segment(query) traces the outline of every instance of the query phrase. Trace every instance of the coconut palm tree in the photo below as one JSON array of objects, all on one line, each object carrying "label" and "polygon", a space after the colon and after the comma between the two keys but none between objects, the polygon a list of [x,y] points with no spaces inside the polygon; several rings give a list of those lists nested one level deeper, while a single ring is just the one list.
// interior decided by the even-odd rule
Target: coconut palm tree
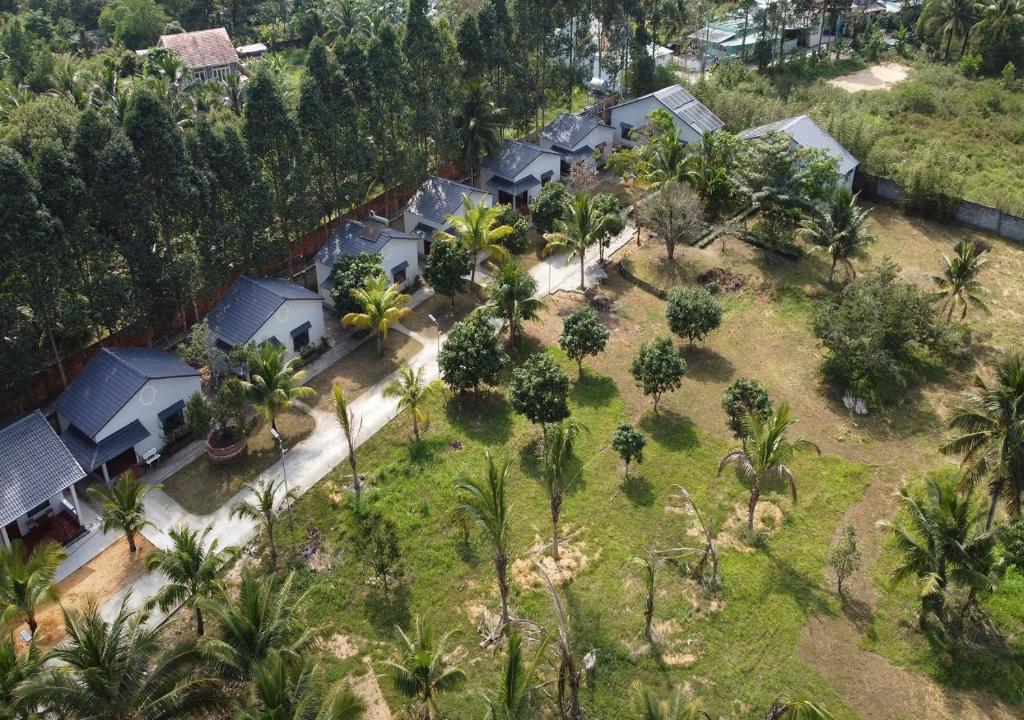
[{"label": "coconut palm tree", "polygon": [[21,686],[35,678],[42,669],[43,656],[35,642],[31,642],[24,652],[18,651],[12,634],[5,634],[0,640],[0,720],[31,720],[37,716],[33,707],[25,704],[19,692]]},{"label": "coconut palm tree", "polygon": [[325,682],[322,671],[310,657],[303,657],[297,661],[274,650],[260,666],[251,685],[249,703],[236,705],[234,716],[242,720],[359,720],[366,712],[366,704],[357,694],[339,684],[331,687]]},{"label": "coconut palm tree", "polygon": [[251,349],[248,358],[248,369],[249,379],[241,381],[244,394],[253,405],[258,415],[276,432],[276,417],[295,400],[314,400],[318,396],[314,389],[303,385],[306,375],[306,371],[296,369],[297,357],[285,361],[285,348],[267,342]]},{"label": "coconut palm tree", "polygon": [[584,714],[579,695],[581,678],[587,667],[590,654],[584,658],[584,666],[580,668],[571,640],[572,636],[569,616],[565,611],[562,601],[544,566],[540,563],[535,563],[535,568],[549,594],[557,624],[557,632],[553,634],[555,651],[557,656],[558,690],[557,703],[560,717],[567,717],[571,720],[581,720]]},{"label": "coconut palm tree", "polygon": [[463,214],[454,214],[446,220],[452,232],[442,231],[434,234],[437,239],[460,243],[471,254],[473,261],[470,277],[470,285],[475,284],[475,272],[481,253],[485,253],[494,260],[501,261],[509,254],[500,241],[516,232],[510,225],[499,225],[501,208],[487,206],[483,199],[476,204],[468,193],[463,199]]},{"label": "coconut palm tree", "polygon": [[364,287],[352,289],[351,294],[353,300],[361,306],[362,312],[348,312],[342,319],[342,325],[351,326],[366,330],[373,330],[376,334],[378,356],[383,356],[383,343],[390,328],[411,312],[406,306],[410,300],[410,295],[401,293],[398,284],[389,284],[385,277],[380,276],[366,279]]},{"label": "coconut palm tree", "polygon": [[507,566],[511,529],[510,531],[509,509],[505,490],[510,461],[496,464],[488,449],[485,453],[487,466],[485,474],[479,478],[462,478],[456,481],[456,489],[464,496],[460,506],[463,513],[477,522],[493,550],[495,568],[501,602],[501,624],[496,633],[498,637],[507,630],[509,622]]},{"label": "coconut palm tree", "polygon": [[932,15],[926,24],[930,32],[940,32],[940,37],[945,37],[946,44],[942,60],[948,59],[952,39],[954,35],[963,38],[963,44],[961,55],[965,52],[970,32],[977,18],[977,3],[973,0],[938,0]]},{"label": "coconut palm tree", "polygon": [[1024,24],[1024,7],[1020,0],[988,0],[980,4],[981,18],[979,25],[983,26],[990,38],[993,46],[1001,48],[1014,31],[1014,29]]},{"label": "coconut palm tree", "polygon": [[420,408],[436,391],[436,385],[428,382],[423,378],[423,367],[414,369],[404,364],[399,370],[398,377],[385,387],[383,393],[384,397],[397,399],[399,413],[409,409],[412,415],[414,436],[417,441],[420,439],[419,424],[425,421],[425,417]]},{"label": "coconut palm tree", "polygon": [[505,111],[497,107],[493,100],[488,86],[477,79],[468,85],[467,95],[457,119],[457,127],[460,139],[460,155],[470,176],[470,185],[473,185],[479,168],[480,158],[485,155],[497,154],[502,148],[502,127]]},{"label": "coconut palm tree", "polygon": [[571,420],[545,425],[542,452],[543,467],[542,480],[549,499],[550,514],[552,526],[552,555],[556,563],[560,561],[559,550],[559,534],[558,527],[565,488],[573,479],[570,475],[574,458],[574,451],[576,440],[581,434],[589,432],[584,424]]},{"label": "coconut palm tree", "polygon": [[410,637],[400,628],[396,628],[399,638],[399,642],[388,665],[396,688],[401,694],[414,700],[419,706],[419,716],[424,720],[430,720],[436,710],[436,695],[454,689],[465,680],[465,674],[459,666],[446,662],[448,634],[438,640],[429,626],[416,615]]},{"label": "coconut palm tree", "polygon": [[943,453],[962,455],[963,478],[960,487],[968,490],[987,479],[991,499],[985,529],[991,529],[997,505],[1001,498],[1011,515],[1019,515],[1024,507],[1024,355],[1018,352],[1010,352],[999,357],[995,364],[995,377],[989,382],[977,375],[974,381],[975,390],[964,394],[964,405],[956,411],[949,426],[959,432],[958,436],[940,448]]},{"label": "coconut palm tree", "polygon": [[719,476],[725,467],[732,465],[741,479],[750,485],[747,527],[749,531],[753,530],[755,509],[765,483],[781,480],[788,484],[794,503],[797,499],[797,490],[795,478],[788,464],[797,452],[811,450],[820,454],[820,449],[812,442],[801,439],[791,441],[785,436],[795,421],[790,416],[790,407],[784,401],[777,410],[763,418],[757,414],[747,414],[742,421],[742,428],[746,441],[744,446],[732,450],[723,457],[718,468]]},{"label": "coconut palm tree", "polygon": [[861,209],[857,204],[857,195],[844,188],[838,188],[828,204],[804,219],[799,234],[808,241],[823,250],[831,260],[829,284],[832,284],[837,265],[842,265],[848,281],[857,275],[851,259],[865,256],[865,246],[875,240],[874,236],[867,232],[863,226],[870,213],[868,208]]},{"label": "coconut palm tree", "polygon": [[307,593],[298,594],[294,589],[295,579],[294,572],[282,578],[277,575],[268,576],[251,567],[246,567],[242,572],[237,594],[232,597],[224,590],[215,599],[202,599],[200,603],[208,615],[216,620],[216,637],[204,637],[200,646],[205,658],[212,662],[226,678],[250,680],[260,664],[273,651],[278,651],[296,659],[308,652],[316,643],[324,629],[312,625],[301,615]]},{"label": "coconut palm tree", "polygon": [[951,319],[953,311],[958,304],[962,307],[960,319],[965,319],[969,306],[976,307],[984,312],[989,311],[981,296],[984,291],[977,278],[981,271],[988,261],[986,257],[987,251],[978,252],[973,240],[962,239],[955,246],[953,259],[943,254],[944,266],[942,275],[932,277],[938,288],[936,295],[943,298],[943,308],[947,310],[947,320]]},{"label": "coconut palm tree", "polygon": [[353,489],[358,503],[361,496],[361,483],[357,467],[355,440],[355,436],[358,432],[354,414],[350,409],[342,387],[338,384],[334,384],[332,390],[335,403],[336,415],[346,440],[348,448],[348,458],[352,474]]},{"label": "coconut palm tree", "polygon": [[681,140],[672,118],[667,111],[659,108],[651,113],[648,127],[650,131],[648,141],[640,150],[640,165],[639,178],[641,185],[650,188],[658,188],[668,181],[686,179],[694,169],[693,158],[687,151],[686,145]]},{"label": "coconut palm tree", "polygon": [[136,536],[146,527],[151,525],[145,515],[145,500],[149,492],[160,485],[150,485],[136,478],[131,470],[123,472],[112,486],[98,485],[88,489],[89,497],[98,505],[101,522],[101,529],[104,533],[119,530],[124,533],[131,553],[137,552]]},{"label": "coconut palm tree", "polygon": [[644,614],[645,624],[644,633],[648,642],[654,643],[653,626],[654,607],[656,594],[656,586],[657,572],[661,559],[656,553],[652,552],[645,556],[632,556],[628,561],[630,566],[645,588],[645,605]]},{"label": "coconut palm tree", "polygon": [[27,624],[31,633],[35,633],[37,627],[36,612],[40,606],[58,599],[58,591],[55,581],[56,571],[67,555],[63,547],[51,541],[44,541],[37,545],[29,552],[20,539],[14,539],[8,547],[0,547],[0,623],[11,623],[20,618]]},{"label": "coconut palm tree", "polygon": [[580,262],[580,290],[585,290],[585,254],[588,247],[603,240],[608,234],[610,226],[614,219],[598,211],[589,195],[585,193],[578,193],[568,205],[565,218],[558,221],[558,231],[545,234],[547,242],[544,252],[545,256],[564,251],[568,253],[568,260],[578,257]]},{"label": "coconut palm tree", "polygon": [[521,335],[524,322],[537,320],[545,303],[535,296],[537,285],[535,280],[515,258],[508,258],[500,265],[491,285],[487,290],[489,298],[487,309],[495,316],[502,318],[509,334],[509,344],[515,347]]},{"label": "coconut palm tree", "polygon": [[282,484],[275,479],[263,479],[258,484],[246,483],[243,487],[252,494],[252,499],[241,501],[233,505],[229,517],[234,518],[246,519],[262,523],[266,532],[272,568],[277,570],[277,550],[274,531],[282,508],[295,500],[298,496],[297,492],[293,490],[286,493],[281,497],[279,503],[277,496]]},{"label": "coconut palm tree", "polygon": [[547,637],[542,638],[537,647],[530,665],[525,664],[521,637],[515,632],[509,631],[507,638],[505,660],[500,685],[496,694],[486,699],[486,711],[485,720],[525,720],[529,716],[530,684],[536,675],[537,669],[547,647]]},{"label": "coconut palm tree", "polygon": [[237,548],[229,547],[218,550],[218,542],[215,538],[207,547],[206,538],[212,530],[211,525],[199,533],[188,527],[184,526],[168,531],[173,546],[169,550],[156,549],[146,557],[145,563],[148,570],[162,572],[169,580],[148,603],[149,608],[158,606],[165,611],[180,604],[194,609],[197,636],[204,636],[204,619],[199,600],[213,597],[221,588],[221,576],[227,565],[239,555]]},{"label": "coconut palm tree", "polygon": [[835,720],[834,716],[815,701],[806,699],[793,699],[783,698],[775,701],[764,716],[764,720]]},{"label": "coconut palm tree", "polygon": [[687,702],[684,694],[679,687],[674,687],[666,698],[659,697],[656,693],[642,683],[636,682],[632,687],[636,705],[639,713],[640,720],[697,720],[703,716],[696,703]]},{"label": "coconut palm tree", "polygon": [[48,717],[73,718],[77,720],[150,720],[154,719],[177,720],[214,712],[224,704],[215,680],[196,671],[200,657],[193,637],[169,647],[166,640],[160,636],[162,624],[150,624],[147,612],[130,612],[123,602],[114,618],[108,623],[94,604],[83,611],[66,608],[62,612],[68,640],[48,655],[54,661],[39,675],[25,684],[19,693],[26,705],[43,709]]}]

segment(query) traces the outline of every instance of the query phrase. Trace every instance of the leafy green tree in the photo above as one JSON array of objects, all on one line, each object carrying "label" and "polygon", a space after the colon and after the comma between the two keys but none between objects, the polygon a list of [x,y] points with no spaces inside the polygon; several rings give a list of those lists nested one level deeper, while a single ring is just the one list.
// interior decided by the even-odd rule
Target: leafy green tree
[{"label": "leafy green tree", "polygon": [[516,258],[507,258],[499,267],[487,291],[488,298],[487,309],[493,316],[500,317],[509,334],[509,345],[516,346],[522,334],[524,322],[538,320],[545,303],[535,296],[537,283]]},{"label": "leafy green tree", "polygon": [[495,385],[508,361],[508,357],[495,330],[483,313],[475,312],[465,320],[455,323],[449,333],[438,356],[438,361],[442,379],[454,392],[461,393],[477,389],[481,383]]},{"label": "leafy green tree", "polygon": [[820,454],[820,449],[813,443],[803,439],[789,440],[786,435],[795,421],[790,416],[789,403],[782,403],[777,410],[764,418],[756,414],[747,414],[743,421],[743,434],[746,440],[743,446],[732,450],[723,457],[719,465],[718,474],[727,466],[734,466],[738,477],[751,487],[748,505],[747,530],[753,531],[755,510],[765,483],[780,480],[788,484],[793,501],[797,502],[797,491],[796,480],[789,464],[796,453],[812,450]]},{"label": "leafy green tree", "polygon": [[596,312],[586,305],[581,305],[576,308],[564,319],[562,332],[559,337],[559,346],[569,357],[576,361],[579,375],[582,376],[583,359],[588,356],[595,356],[604,351],[610,334],[609,330],[604,326]]},{"label": "leafy green tree", "polygon": [[378,510],[372,510],[360,519],[360,531],[357,543],[360,554],[365,560],[379,582],[385,595],[389,593],[392,585],[401,579],[402,572],[401,563],[401,556],[396,525],[391,519],[385,516]]},{"label": "leafy green tree", "polygon": [[339,684],[330,687],[326,682],[322,670],[311,657],[303,657],[297,661],[274,650],[259,667],[251,685],[249,702],[236,705],[234,717],[244,720],[361,720],[366,710],[366,702],[351,690]]},{"label": "leafy green tree", "polygon": [[843,584],[846,579],[859,569],[861,560],[856,541],[856,531],[852,525],[847,525],[841,538],[831,545],[828,560],[828,565],[835,574],[838,594],[843,597]]},{"label": "leafy green tree", "polygon": [[272,569],[276,571],[278,554],[275,536],[275,529],[282,510],[286,505],[290,505],[298,496],[294,490],[285,493],[278,500],[278,494],[283,484],[283,480],[263,478],[258,483],[248,482],[242,486],[252,496],[252,500],[243,500],[233,504],[229,517],[249,520],[260,523],[266,531]]},{"label": "leafy green tree", "polygon": [[401,628],[396,628],[400,640],[388,665],[397,691],[408,698],[415,699],[420,705],[423,720],[429,720],[437,714],[436,695],[458,688],[466,678],[462,669],[446,660],[448,635],[436,639],[432,630],[416,615],[411,636],[407,635]]},{"label": "leafy green tree", "polygon": [[695,340],[703,340],[707,334],[720,326],[723,310],[721,303],[704,287],[677,286],[671,289],[668,294],[666,309],[666,316],[669,327],[674,333],[689,340],[691,346]]},{"label": "leafy green tree", "polygon": [[400,292],[398,284],[389,284],[386,278],[377,277],[367,280],[363,287],[352,290],[351,296],[360,309],[346,314],[341,319],[342,325],[353,326],[361,329],[374,331],[377,341],[377,355],[383,357],[384,341],[390,328],[411,312],[406,306],[411,299],[409,295]]},{"label": "leafy green tree", "polygon": [[169,19],[161,6],[152,0],[114,0],[104,6],[99,16],[99,27],[116,41],[133,50],[148,48],[155,44]]},{"label": "leafy green tree", "polygon": [[611,444],[612,448],[624,462],[626,476],[628,477],[630,464],[635,461],[638,465],[643,463],[643,452],[647,442],[644,435],[628,422],[621,422],[613,435]]},{"label": "leafy green tree", "polygon": [[473,263],[470,272],[470,285],[475,285],[475,272],[481,253],[502,261],[508,253],[500,243],[515,231],[510,226],[498,224],[501,211],[498,207],[488,207],[483,200],[475,204],[468,193],[463,199],[463,214],[448,217],[448,223],[453,232],[442,231],[435,234],[435,240],[454,241],[459,243],[471,253]]},{"label": "leafy green tree", "polygon": [[512,228],[513,232],[502,239],[500,244],[511,254],[518,255],[527,251],[530,247],[530,239],[528,234],[529,224],[525,218],[516,211],[512,204],[504,203],[497,205],[499,213],[497,222],[499,226],[506,225]]},{"label": "leafy green tree", "polygon": [[630,372],[637,385],[645,395],[653,397],[653,410],[657,414],[659,401],[663,393],[680,388],[686,369],[686,363],[668,336],[659,336],[649,343],[643,341],[630,366]]},{"label": "leafy green tree", "polygon": [[756,414],[762,419],[767,419],[772,413],[772,404],[766,389],[755,379],[738,378],[728,386],[723,396],[721,403],[723,409],[729,417],[727,425],[737,439],[745,441],[744,419],[747,415]]},{"label": "leafy green tree", "polygon": [[606,220],[602,223],[603,235],[597,239],[599,251],[599,263],[605,265],[605,248],[609,246],[611,238],[617,236],[625,229],[626,221],[621,212],[621,203],[616,195],[609,193],[597,193],[592,196],[592,204],[594,212]]},{"label": "leafy green tree", "polygon": [[960,316],[962,322],[965,318],[969,307],[973,306],[987,313],[988,309],[982,298],[984,290],[977,278],[987,261],[987,251],[978,249],[973,240],[961,239],[955,246],[953,259],[943,254],[944,266],[942,275],[932,277],[938,289],[936,294],[943,299],[947,320],[951,319],[954,309],[959,305],[962,309]]},{"label": "leafy green tree", "polygon": [[848,280],[857,276],[851,259],[865,257],[865,246],[875,240],[874,236],[867,232],[863,226],[871,210],[857,207],[857,195],[844,188],[838,188],[829,202],[804,219],[798,234],[826,253],[831,262],[829,284],[832,284],[837,264],[842,266]]},{"label": "leafy green tree", "polygon": [[398,412],[409,410],[412,418],[414,435],[417,442],[420,438],[419,426],[426,419],[421,409],[422,405],[428,401],[436,389],[435,385],[426,381],[423,375],[423,366],[414,369],[407,365],[403,365],[398,372],[398,376],[385,387],[383,393],[384,398],[398,399]]},{"label": "leafy green tree", "polygon": [[145,514],[145,502],[147,495],[159,485],[151,485],[136,478],[131,471],[125,471],[111,486],[97,485],[89,489],[89,497],[98,505],[102,532],[109,532],[117,529],[124,533],[131,553],[135,553],[137,549],[135,538],[144,528],[151,525]]},{"label": "leafy green tree", "polygon": [[479,171],[481,156],[498,154],[502,144],[502,124],[504,120],[504,110],[495,105],[488,85],[479,80],[471,80],[466,90],[466,96],[456,120],[460,141],[460,156],[470,177],[470,184],[473,185]]},{"label": "leafy green tree", "polygon": [[38,626],[36,618],[37,609],[48,602],[57,601],[58,590],[55,580],[57,569],[67,556],[65,549],[51,541],[43,541],[29,551],[20,539],[14,539],[8,547],[0,547],[0,619],[6,624],[22,619],[28,626],[30,632],[34,634]]},{"label": "leafy green tree", "polygon": [[147,570],[160,572],[169,580],[149,601],[149,607],[159,606],[164,612],[180,604],[193,608],[195,615],[197,636],[203,636],[205,628],[200,599],[211,597],[220,589],[221,576],[229,563],[239,556],[238,549],[231,547],[218,550],[218,542],[215,538],[207,547],[207,537],[212,530],[211,525],[201,532],[197,532],[186,526],[168,530],[168,535],[172,544],[170,550],[155,549],[145,559]]},{"label": "leafy green tree", "polygon": [[669,261],[673,260],[676,247],[682,243],[689,244],[696,240],[703,228],[703,211],[701,201],[691,190],[678,181],[672,180],[662,185],[659,191],[638,203],[638,224],[661,238],[665,245]]},{"label": "leafy green tree", "polygon": [[573,420],[561,420],[548,424],[543,429],[544,441],[542,448],[542,480],[549,499],[552,528],[552,555],[556,563],[560,561],[559,548],[559,532],[558,527],[565,490],[579,473],[571,475],[575,458],[575,444],[580,435],[588,432],[587,427]]},{"label": "leafy green tree", "polygon": [[514,370],[509,384],[508,395],[509,402],[513,410],[527,418],[532,423],[546,425],[559,422],[569,417],[568,396],[570,383],[568,377],[547,352],[537,352],[532,355],[519,367]]},{"label": "leafy green tree", "polygon": [[473,259],[470,253],[461,244],[448,240],[437,240],[432,243],[426,261],[424,272],[426,281],[434,291],[449,297],[454,307],[455,296],[466,291],[466,275],[473,270]]},{"label": "leafy green tree", "polygon": [[296,369],[297,357],[285,361],[285,348],[267,342],[253,348],[249,360],[248,372],[249,380],[240,382],[245,396],[253,405],[258,416],[270,424],[272,430],[277,431],[276,417],[294,401],[316,399],[317,393],[313,388],[303,385],[306,375],[305,371]]},{"label": "leafy green tree", "polygon": [[581,192],[573,197],[571,202],[566,203],[563,218],[554,221],[558,231],[545,233],[547,243],[544,252],[547,256],[559,252],[567,252],[569,261],[578,258],[580,263],[580,290],[585,290],[585,257],[587,248],[593,244],[602,242],[610,233],[611,226],[618,214],[604,214],[597,208],[589,195]]},{"label": "leafy green tree", "polygon": [[565,217],[570,199],[564,183],[560,181],[552,181],[544,185],[535,201],[530,207],[531,220],[538,233],[545,234],[554,230],[558,222]]},{"label": "leafy green tree", "polygon": [[334,284],[331,295],[335,308],[340,315],[358,311],[360,308],[357,302],[352,296],[352,291],[362,287],[371,279],[385,278],[381,254],[364,252],[356,255],[343,255],[336,263],[332,271],[331,278]]}]

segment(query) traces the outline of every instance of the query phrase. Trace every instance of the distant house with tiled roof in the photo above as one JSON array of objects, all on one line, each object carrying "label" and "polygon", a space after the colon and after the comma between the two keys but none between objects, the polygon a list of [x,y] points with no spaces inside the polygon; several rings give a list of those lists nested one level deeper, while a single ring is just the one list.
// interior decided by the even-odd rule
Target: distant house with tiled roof
[{"label": "distant house with tiled roof", "polygon": [[615,129],[616,140],[625,145],[632,145],[637,142],[636,131],[648,125],[650,114],[657,109],[662,109],[668,112],[684,143],[699,143],[704,134],[714,132],[724,127],[723,121],[680,85],[676,84],[648,94],[624,102],[611,109],[610,123]]},{"label": "distant house with tiled roof", "polygon": [[541,130],[539,143],[541,147],[557,152],[562,155],[562,175],[566,174],[570,165],[581,160],[585,161],[592,166],[596,166],[594,150],[610,150],[614,139],[614,131],[612,127],[600,122],[595,118],[563,113]]},{"label": "distant house with tiled roof", "polygon": [[489,208],[494,204],[494,194],[452,180],[431,176],[420,187],[407,204],[403,213],[403,222],[405,231],[419,236],[421,240],[420,253],[424,255],[428,254],[433,234],[440,230],[447,230],[450,226],[449,219],[454,216],[463,216],[465,212],[463,201],[467,196],[474,205],[482,203]]},{"label": "distant house with tiled roof", "polygon": [[738,136],[746,140],[756,140],[772,132],[778,132],[790,136],[793,146],[821,150],[838,161],[837,185],[852,190],[853,180],[859,161],[807,115],[800,115],[742,131]]},{"label": "distant house with tiled roof", "polygon": [[225,80],[229,74],[236,75],[241,72],[241,60],[225,29],[221,28],[209,29],[161,36],[157,44],[157,48],[166,48],[183,61],[190,74],[193,81]]},{"label": "distant house with tiled roof", "polygon": [[541,187],[549,181],[560,177],[561,154],[532,143],[513,140],[506,140],[499,152],[484,159],[481,165],[480,187],[486,190],[495,191],[499,203],[514,203],[521,205],[533,201],[539,195]]},{"label": "distant house with tiled roof", "polygon": [[141,462],[150,460],[164,447],[166,439],[179,432],[185,423],[184,406],[193,394],[201,392],[200,373],[167,351],[155,348],[113,347],[102,349],[54,402],[61,429],[61,438],[85,473],[97,472],[108,480]]},{"label": "distant house with tiled roof", "polygon": [[394,228],[390,228],[384,218],[372,215],[365,221],[343,220],[315,256],[316,275],[320,294],[329,306],[335,307],[331,292],[334,286],[332,277],[335,264],[344,256],[365,253],[380,254],[382,267],[389,281],[407,289],[420,275],[419,252],[422,240],[419,235]]},{"label": "distant house with tiled roof", "polygon": [[255,278],[242,275],[231,287],[208,314],[207,320],[218,348],[225,352],[241,345],[269,342],[284,347],[291,358],[308,346],[315,346],[322,342],[325,333],[321,295],[288,281],[274,278]]}]

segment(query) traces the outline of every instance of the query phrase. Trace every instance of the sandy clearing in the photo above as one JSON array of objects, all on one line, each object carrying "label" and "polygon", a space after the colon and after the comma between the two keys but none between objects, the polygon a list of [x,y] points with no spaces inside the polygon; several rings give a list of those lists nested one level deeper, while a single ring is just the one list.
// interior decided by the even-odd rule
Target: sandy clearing
[{"label": "sandy clearing", "polygon": [[882,63],[854,73],[842,76],[829,80],[829,84],[833,85],[849,92],[854,92],[876,90],[887,90],[906,79],[909,73],[908,67],[898,63]]},{"label": "sandy clearing", "polygon": [[362,716],[364,720],[391,720],[392,714],[381,690],[377,677],[372,669],[364,675],[358,676],[350,676],[347,682],[351,690],[365,701],[367,707],[366,711]]}]

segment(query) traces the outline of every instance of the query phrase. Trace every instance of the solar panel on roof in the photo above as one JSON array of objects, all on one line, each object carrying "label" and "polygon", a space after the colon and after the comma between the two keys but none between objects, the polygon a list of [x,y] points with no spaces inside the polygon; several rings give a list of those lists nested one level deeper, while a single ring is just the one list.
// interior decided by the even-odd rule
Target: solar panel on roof
[{"label": "solar panel on roof", "polygon": [[673,109],[677,109],[696,99],[687,91],[680,87],[676,87],[664,96],[659,98],[664,104]]},{"label": "solar panel on roof", "polygon": [[685,121],[693,127],[704,132],[712,132],[724,126],[724,123],[705,106],[698,102],[694,102],[682,108],[679,111]]}]

